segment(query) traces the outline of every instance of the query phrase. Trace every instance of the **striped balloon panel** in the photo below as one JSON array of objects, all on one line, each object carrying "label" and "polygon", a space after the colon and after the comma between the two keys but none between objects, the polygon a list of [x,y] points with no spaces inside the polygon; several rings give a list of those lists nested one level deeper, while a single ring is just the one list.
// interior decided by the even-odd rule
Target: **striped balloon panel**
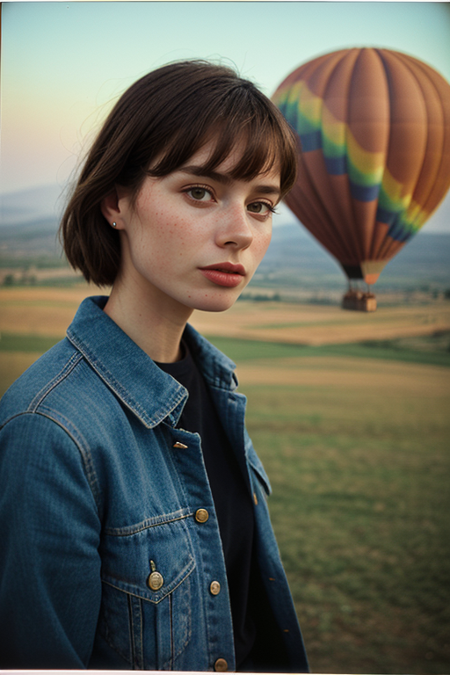
[{"label": "striped balloon panel", "polygon": [[[331,53],[310,61],[291,73],[275,92],[274,100],[299,137],[301,146],[299,180],[286,201],[302,222],[347,269],[360,270],[359,275],[372,281],[380,272],[364,273],[368,268],[379,270],[423,225],[442,200],[450,184],[450,86],[435,70],[413,57],[386,49],[356,48]],[[377,265],[367,263],[378,260]]]}]

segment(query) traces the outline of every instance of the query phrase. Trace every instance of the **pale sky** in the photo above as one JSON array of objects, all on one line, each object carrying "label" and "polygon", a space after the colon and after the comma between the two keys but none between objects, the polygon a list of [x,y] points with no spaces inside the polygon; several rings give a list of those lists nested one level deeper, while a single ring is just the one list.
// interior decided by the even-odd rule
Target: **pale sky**
[{"label": "pale sky", "polygon": [[406,2],[270,2],[9,2],[3,4],[2,19],[1,103],[2,124],[0,177],[2,193],[55,183],[63,186],[76,164],[77,158],[117,96],[139,77],[167,62],[184,58],[206,58],[233,64],[242,75],[255,81],[266,94],[271,95],[287,74],[300,64],[326,52],[356,46],[378,46],[406,52],[426,62],[450,81],[450,3]]}]

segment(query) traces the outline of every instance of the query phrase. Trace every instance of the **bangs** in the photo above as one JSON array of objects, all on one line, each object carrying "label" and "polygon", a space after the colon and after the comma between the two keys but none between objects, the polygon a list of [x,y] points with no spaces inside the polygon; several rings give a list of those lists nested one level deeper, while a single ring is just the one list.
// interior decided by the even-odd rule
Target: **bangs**
[{"label": "bangs", "polygon": [[[211,140],[216,140],[215,148],[209,159],[202,168],[208,171],[215,170],[225,161],[238,145],[243,151],[236,163],[228,173],[234,179],[239,180],[250,181],[260,174],[269,173],[272,169],[280,171],[284,154],[281,150],[279,139],[270,125],[266,128],[260,124],[250,123],[246,129],[243,125],[237,125],[229,123],[214,130],[211,135]],[[239,129],[238,134],[235,129]]]},{"label": "bangs", "polygon": [[217,169],[229,156],[238,144],[244,149],[238,161],[228,173],[233,179],[249,181],[261,174],[265,174],[274,169],[280,172],[281,198],[291,189],[295,182],[297,173],[298,151],[295,135],[277,108],[255,88],[248,88],[241,85],[228,95],[224,101],[212,101],[211,109],[203,112],[198,120],[198,109],[196,123],[189,126],[185,122],[179,132],[174,134],[158,162],[146,173],[155,177],[167,175],[185,165],[191,157],[210,141],[217,142],[209,159],[202,167],[207,172]]},{"label": "bangs", "polygon": [[89,152],[62,220],[60,230],[67,258],[74,269],[80,269],[86,280],[101,285],[112,285],[120,269],[122,251],[119,236],[106,221],[101,208],[102,200],[120,186],[127,189],[133,207],[146,176],[163,177],[187,165],[190,159],[207,144],[213,150],[202,169],[207,173],[218,169],[229,156],[236,157],[229,172],[231,179],[249,181],[272,170],[279,171],[281,198],[290,190],[296,180],[298,156],[298,137],[277,108],[251,81],[243,79],[228,67],[200,60],[174,62],[144,75],[125,91],[109,114]]}]

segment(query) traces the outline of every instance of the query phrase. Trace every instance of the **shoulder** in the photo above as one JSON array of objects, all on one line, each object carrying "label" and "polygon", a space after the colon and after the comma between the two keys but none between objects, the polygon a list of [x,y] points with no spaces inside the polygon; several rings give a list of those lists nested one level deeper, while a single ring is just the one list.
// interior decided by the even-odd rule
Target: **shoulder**
[{"label": "shoulder", "polygon": [[[78,444],[83,444],[83,438],[79,430],[85,427],[85,423],[93,413],[99,400],[104,400],[108,394],[107,389],[80,353],[66,337],[42,356],[9,388],[0,401],[0,430],[15,421],[13,426],[17,430],[23,424],[40,426],[44,425],[50,429],[55,425],[61,428]],[[48,422],[43,422],[44,417]]]},{"label": "shoulder", "polygon": [[52,348],[31,365],[6,392],[0,402],[0,427],[14,417],[27,412],[34,412],[45,395],[65,379],[80,360],[79,355],[66,338]]},{"label": "shoulder", "polygon": [[[0,402],[0,483],[13,485],[15,478],[27,485],[45,485],[44,476],[53,476],[67,483],[69,479],[81,489],[89,487],[97,504],[99,496],[98,479],[92,458],[92,430],[97,430],[95,415],[99,400],[103,402],[108,394],[107,389],[79,352],[68,340],[64,339],[38,359],[7,391]],[[103,426],[111,430],[110,418]]]}]

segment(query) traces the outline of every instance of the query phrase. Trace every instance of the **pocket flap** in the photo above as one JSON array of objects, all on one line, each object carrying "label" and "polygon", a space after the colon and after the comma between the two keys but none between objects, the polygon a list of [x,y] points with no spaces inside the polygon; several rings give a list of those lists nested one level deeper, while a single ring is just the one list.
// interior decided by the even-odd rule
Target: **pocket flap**
[{"label": "pocket flap", "polygon": [[[102,564],[102,581],[118,589],[157,604],[177,588],[195,568],[195,561],[187,528],[184,519],[148,527],[131,534],[123,535],[106,534],[101,546]],[[161,576],[162,585],[154,591],[148,586],[149,575],[156,570]]]}]

